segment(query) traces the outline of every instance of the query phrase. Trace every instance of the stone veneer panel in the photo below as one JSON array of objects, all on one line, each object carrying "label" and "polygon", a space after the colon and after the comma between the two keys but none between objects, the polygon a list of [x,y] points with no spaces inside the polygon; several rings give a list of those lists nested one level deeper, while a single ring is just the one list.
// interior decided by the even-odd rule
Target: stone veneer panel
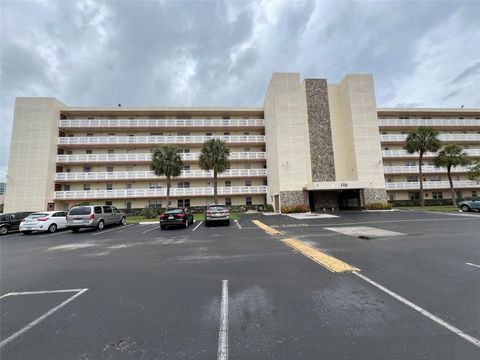
[{"label": "stone veneer panel", "polygon": [[308,199],[303,191],[282,191],[284,192],[280,192],[280,207],[296,205],[307,205],[308,207]]},{"label": "stone veneer panel", "polygon": [[306,98],[309,134],[312,180],[313,182],[336,181],[333,147],[332,142],[332,134],[330,122],[330,118],[327,81],[324,79],[305,79]]},{"label": "stone veneer panel", "polygon": [[365,206],[372,203],[387,203],[387,194],[385,189],[379,188],[367,188],[363,189],[363,194],[364,206]]},{"label": "stone veneer panel", "polygon": [[315,212],[319,212],[323,211],[324,207],[326,210],[330,210],[333,208],[338,211],[338,199],[337,192],[335,191],[316,191],[315,193],[314,191]]}]

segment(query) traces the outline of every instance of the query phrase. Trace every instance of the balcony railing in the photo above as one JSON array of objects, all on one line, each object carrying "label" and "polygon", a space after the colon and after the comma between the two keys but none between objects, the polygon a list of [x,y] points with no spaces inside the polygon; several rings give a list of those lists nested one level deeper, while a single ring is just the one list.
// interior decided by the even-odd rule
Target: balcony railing
[{"label": "balcony railing", "polygon": [[[386,190],[419,190],[420,186],[419,182],[386,182]],[[423,184],[424,189],[449,189],[450,187],[448,181],[424,181]],[[480,182],[468,180],[463,181],[453,181],[454,187],[455,189],[470,188],[480,188]]]},{"label": "balcony railing", "polygon": [[[418,153],[410,154],[405,150],[383,150],[381,155],[385,158],[418,158]],[[480,155],[480,149],[464,149],[464,152],[468,154],[469,156],[474,157],[479,157]],[[428,157],[434,157],[438,155],[435,153],[427,153],[423,156]]]},{"label": "balcony railing", "polygon": [[[151,198],[166,197],[166,189],[162,188],[160,189],[133,189],[111,190],[99,190],[77,191],[55,191],[54,196],[55,200],[66,200],[99,199],[138,198]],[[244,186],[240,187],[218,187],[218,195],[238,195],[261,194],[267,194],[267,186]],[[170,188],[170,196],[175,197],[208,196],[213,196],[213,187],[196,187],[192,188]]]},{"label": "balcony railing", "polygon": [[231,136],[104,136],[96,137],[92,136],[88,137],[61,137],[57,140],[59,145],[101,145],[146,144],[156,145],[161,144],[201,144],[212,139],[221,139],[228,143],[265,143],[265,135],[233,135]]},{"label": "balcony railing", "polygon": [[[70,163],[91,163],[98,162],[102,163],[129,162],[135,163],[136,162],[149,162],[151,159],[151,153],[135,153],[133,154],[93,154],[57,155],[57,163],[69,164]],[[266,152],[231,152],[229,158],[231,160],[266,160]],[[201,153],[196,153],[182,153],[181,156],[183,161],[197,161]]]},{"label": "balcony railing", "polygon": [[427,119],[414,118],[410,119],[379,119],[379,127],[398,126],[412,127],[421,126],[433,126],[446,127],[450,126],[461,127],[480,127],[480,120],[478,119],[439,119]]},{"label": "balcony railing", "polygon": [[[454,141],[463,142],[480,142],[480,134],[440,134],[438,137],[441,141],[446,142]],[[381,136],[381,142],[405,142],[408,135],[404,134],[385,134]]]},{"label": "balcony railing", "polygon": [[[418,174],[419,170],[418,166],[384,166],[384,173],[387,174],[403,173],[414,174]],[[448,169],[441,167],[436,167],[432,165],[425,165],[421,167],[423,173],[446,173]],[[461,166],[457,166],[452,168],[451,173],[461,173],[468,172],[470,168]]]},{"label": "balcony railing", "polygon": [[73,119],[69,120],[60,120],[60,128],[161,128],[185,128],[196,127],[205,128],[216,127],[220,128],[227,127],[264,127],[264,119]]},{"label": "balcony railing", "polygon": [[[119,172],[80,172],[60,173],[56,173],[55,178],[56,181],[86,181],[119,180],[137,180],[146,179],[155,180],[166,178],[157,176],[151,171],[121,171]],[[222,173],[218,174],[218,178],[243,177],[265,177],[267,174],[266,169],[229,169]],[[213,171],[193,170],[183,170],[178,178],[213,178]]]}]

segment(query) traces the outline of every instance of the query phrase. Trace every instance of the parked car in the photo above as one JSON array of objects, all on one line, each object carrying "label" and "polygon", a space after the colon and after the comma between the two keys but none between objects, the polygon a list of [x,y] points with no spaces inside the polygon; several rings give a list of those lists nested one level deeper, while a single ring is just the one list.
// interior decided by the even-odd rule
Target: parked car
[{"label": "parked car", "polygon": [[186,228],[194,222],[194,218],[193,214],[191,210],[187,208],[173,208],[169,209],[160,215],[160,227],[162,231],[168,226],[182,226]]},{"label": "parked car", "polygon": [[474,199],[462,201],[457,204],[457,205],[462,211],[466,212],[474,210],[480,210],[480,198],[472,198]]},{"label": "parked car", "polygon": [[22,220],[19,226],[20,231],[25,234],[29,234],[34,231],[39,231],[43,232],[47,231],[53,233],[58,229],[62,229],[66,228],[67,223],[66,219],[67,211],[47,211],[43,212],[33,213],[28,216]]},{"label": "parked car", "polygon": [[117,224],[120,225],[126,225],[126,214],[119,211],[116,207],[109,205],[95,205],[91,206],[75,206],[70,209],[67,215],[67,228],[72,230],[73,232],[77,232],[83,228],[95,228],[98,230],[102,230],[107,225]]},{"label": "parked car", "polygon": [[15,213],[12,213],[0,214],[0,235],[4,235],[8,233],[9,231],[18,230],[20,224],[23,219],[32,213],[33,212],[19,212]]},{"label": "parked car", "polygon": [[213,204],[208,206],[207,207],[205,211],[205,225],[207,226],[211,224],[212,223],[220,223],[218,222],[225,223],[226,225],[230,225],[230,213],[228,209],[225,205],[217,205]]}]

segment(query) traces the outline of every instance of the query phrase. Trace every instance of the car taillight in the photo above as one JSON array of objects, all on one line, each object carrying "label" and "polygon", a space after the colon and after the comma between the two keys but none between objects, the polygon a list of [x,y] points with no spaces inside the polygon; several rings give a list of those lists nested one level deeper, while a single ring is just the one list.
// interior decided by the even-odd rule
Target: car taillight
[{"label": "car taillight", "polygon": [[94,220],[95,219],[95,215],[93,214],[90,215],[90,220]]},{"label": "car taillight", "polygon": [[47,218],[37,218],[37,221],[46,221],[49,219]]},{"label": "car taillight", "polygon": [[186,215],[182,213],[180,213],[176,215],[178,216],[176,217],[183,217]]},{"label": "car taillight", "polygon": [[161,214],[160,217],[161,219],[165,218],[165,214]]}]

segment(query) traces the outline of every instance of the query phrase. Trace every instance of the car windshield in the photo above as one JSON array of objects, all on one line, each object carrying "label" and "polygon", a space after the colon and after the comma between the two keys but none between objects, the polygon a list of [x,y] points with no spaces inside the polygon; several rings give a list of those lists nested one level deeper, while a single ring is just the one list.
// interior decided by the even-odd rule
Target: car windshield
[{"label": "car windshield", "polygon": [[167,211],[166,210],[165,214],[178,214],[183,212],[183,210],[181,209],[172,209]]},{"label": "car windshield", "polygon": [[75,207],[77,208],[72,208],[69,213],[71,215],[86,215],[90,214],[91,210],[91,208],[89,207]]},{"label": "car windshield", "polygon": [[30,215],[25,218],[27,219],[32,219],[44,217],[49,215],[50,214],[42,213],[33,213],[35,214],[30,214]]},{"label": "car windshield", "polygon": [[226,210],[226,207],[222,206],[209,206],[208,209],[210,211],[222,211]]}]

